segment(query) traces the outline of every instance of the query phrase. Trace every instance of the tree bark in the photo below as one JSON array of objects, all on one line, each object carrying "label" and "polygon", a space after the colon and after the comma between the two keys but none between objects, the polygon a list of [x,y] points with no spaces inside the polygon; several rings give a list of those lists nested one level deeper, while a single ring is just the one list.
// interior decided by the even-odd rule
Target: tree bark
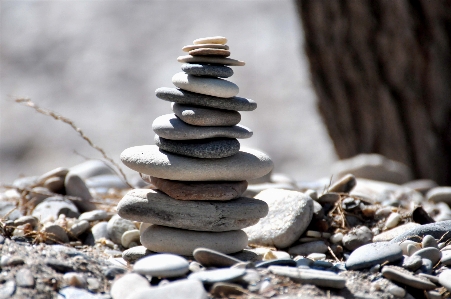
[{"label": "tree bark", "polygon": [[295,0],[305,33],[305,51],[310,63],[311,79],[319,101],[319,108],[340,158],[348,158],[360,153],[377,153],[410,166],[417,178],[430,178],[441,184],[451,184],[451,1],[439,0],[382,0],[378,1],[362,0]]}]

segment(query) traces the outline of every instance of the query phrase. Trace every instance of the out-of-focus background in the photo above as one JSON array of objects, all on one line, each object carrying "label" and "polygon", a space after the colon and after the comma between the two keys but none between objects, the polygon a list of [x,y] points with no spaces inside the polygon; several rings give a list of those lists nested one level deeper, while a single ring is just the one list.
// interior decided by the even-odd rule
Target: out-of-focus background
[{"label": "out-of-focus background", "polygon": [[241,140],[242,145],[258,148],[268,153],[275,162],[275,172],[281,172],[300,180],[311,180],[329,175],[331,163],[337,159],[331,142],[316,107],[316,100],[309,77],[307,60],[303,51],[303,33],[294,2],[286,0],[270,1],[147,1],[1,1],[0,12],[0,182],[8,183],[21,176],[38,175],[57,167],[69,167],[90,158],[102,158],[67,125],[14,102],[16,97],[27,97],[41,107],[48,108],[72,120],[99,146],[118,162],[121,150],[136,145],[153,144],[152,122],[159,115],[171,113],[170,103],[156,99],[154,92],[157,87],[172,87],[171,77],[181,70],[176,58],[185,53],[180,49],[197,38],[218,35],[227,36],[232,58],[246,61],[245,67],[234,67],[235,75],[230,79],[240,87],[239,96],[250,98],[258,102],[258,109],[252,112],[242,112],[242,124],[249,127],[255,132],[251,139]]}]

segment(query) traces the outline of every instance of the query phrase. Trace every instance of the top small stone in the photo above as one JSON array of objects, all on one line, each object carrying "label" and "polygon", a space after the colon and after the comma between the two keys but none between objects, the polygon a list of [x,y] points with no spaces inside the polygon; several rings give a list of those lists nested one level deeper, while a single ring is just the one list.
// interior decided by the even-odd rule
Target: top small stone
[{"label": "top small stone", "polygon": [[194,46],[195,45],[200,44],[220,44],[224,45],[227,43],[227,39],[225,37],[219,36],[213,36],[215,37],[210,37],[200,38],[193,41]]}]

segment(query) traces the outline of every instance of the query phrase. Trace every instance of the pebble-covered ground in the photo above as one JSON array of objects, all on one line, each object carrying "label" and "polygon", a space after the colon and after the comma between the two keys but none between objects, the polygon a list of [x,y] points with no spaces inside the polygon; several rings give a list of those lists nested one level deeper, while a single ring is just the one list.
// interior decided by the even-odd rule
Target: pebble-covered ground
[{"label": "pebble-covered ground", "polygon": [[[140,244],[140,224],[117,216],[116,205],[131,188],[103,162],[93,160],[68,168],[59,168],[37,176],[18,179],[11,184],[2,186],[0,197],[0,244],[1,253],[0,298],[254,298],[450,298],[451,287],[451,245],[447,245],[451,237],[451,187],[440,187],[430,180],[411,180],[405,167],[377,156],[362,156],[352,161],[341,162],[340,179],[329,184],[329,179],[306,182],[297,182],[282,174],[274,174],[250,183],[243,196],[256,198],[267,203],[269,208],[268,215],[253,226],[244,229],[249,239],[249,247],[239,252],[227,255],[208,248],[198,248],[189,256],[151,252]],[[130,182],[133,188],[155,188],[141,179]],[[184,244],[171,244],[176,248]]]}]

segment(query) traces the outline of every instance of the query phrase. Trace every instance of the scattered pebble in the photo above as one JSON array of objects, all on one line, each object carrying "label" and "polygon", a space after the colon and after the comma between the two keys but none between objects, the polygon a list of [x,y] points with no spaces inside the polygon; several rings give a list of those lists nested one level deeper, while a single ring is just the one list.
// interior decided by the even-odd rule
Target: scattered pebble
[{"label": "scattered pebble", "polygon": [[222,253],[217,251],[206,248],[198,248],[194,250],[193,255],[195,260],[205,267],[215,267],[220,268],[225,267],[229,267],[241,262],[242,261],[231,256]]},{"label": "scattered pebble", "polygon": [[133,271],[140,274],[166,278],[183,276],[185,274],[189,271],[189,264],[187,260],[182,257],[176,255],[170,254],[156,254],[149,256],[145,257],[137,261],[133,267]]}]

